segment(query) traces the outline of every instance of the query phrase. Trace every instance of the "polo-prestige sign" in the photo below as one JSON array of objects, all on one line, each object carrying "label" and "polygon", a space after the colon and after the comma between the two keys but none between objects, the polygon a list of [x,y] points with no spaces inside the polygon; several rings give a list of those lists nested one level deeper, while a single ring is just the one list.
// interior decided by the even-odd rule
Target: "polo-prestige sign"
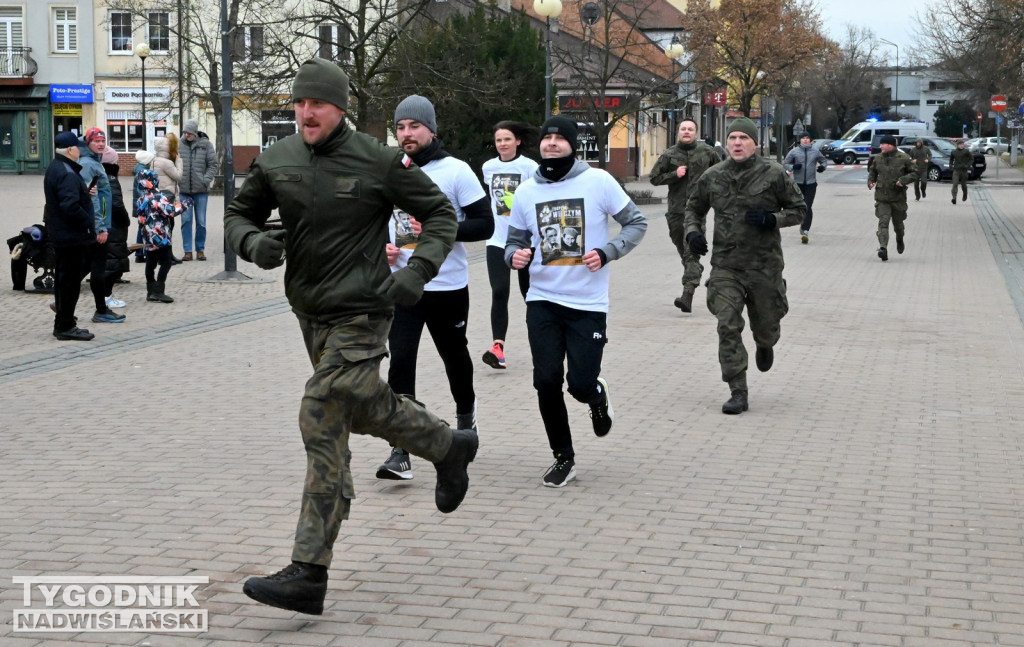
[{"label": "polo-prestige sign", "polygon": [[[142,101],[142,90],[141,86],[107,86],[104,91],[105,99],[106,103],[125,103],[140,104]],[[159,86],[151,87],[147,86],[145,92],[145,98],[147,103],[151,102],[155,103],[160,102],[169,102],[170,98],[170,86]]]}]

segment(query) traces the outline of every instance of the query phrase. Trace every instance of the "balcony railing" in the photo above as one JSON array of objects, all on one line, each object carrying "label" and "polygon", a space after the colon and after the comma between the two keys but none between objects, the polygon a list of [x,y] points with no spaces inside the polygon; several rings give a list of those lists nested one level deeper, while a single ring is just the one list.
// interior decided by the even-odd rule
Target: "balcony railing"
[{"label": "balcony railing", "polygon": [[0,78],[18,78],[33,77],[38,69],[38,64],[30,57],[31,48],[25,47],[0,47]]}]

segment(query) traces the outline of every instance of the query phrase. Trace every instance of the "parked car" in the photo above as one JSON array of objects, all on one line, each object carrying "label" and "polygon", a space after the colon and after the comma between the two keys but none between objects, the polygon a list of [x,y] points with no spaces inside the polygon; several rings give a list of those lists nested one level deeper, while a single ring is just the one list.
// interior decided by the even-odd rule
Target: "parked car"
[{"label": "parked car", "polygon": [[835,141],[834,139],[826,139],[816,139],[812,141],[812,148],[817,150],[822,151],[823,147]]},{"label": "parked car", "polygon": [[999,154],[1009,151],[1010,143],[1009,139],[1004,137],[985,137],[979,139],[970,146],[971,151],[977,153],[982,153],[988,155]]},{"label": "parked car", "polygon": [[[932,164],[929,168],[929,181],[951,180],[952,171],[949,165],[949,158],[952,151],[956,149],[956,145],[945,139],[934,136],[926,136],[910,135],[908,136],[896,136],[898,147],[906,153],[915,145],[917,139],[921,139],[925,146],[929,147],[932,152]],[[987,169],[987,162],[983,153],[973,153],[974,163],[970,173],[969,179],[980,179]],[[868,164],[869,168],[874,158],[880,152],[880,136],[872,141]],[[942,158],[945,162],[940,162],[938,158]]]}]

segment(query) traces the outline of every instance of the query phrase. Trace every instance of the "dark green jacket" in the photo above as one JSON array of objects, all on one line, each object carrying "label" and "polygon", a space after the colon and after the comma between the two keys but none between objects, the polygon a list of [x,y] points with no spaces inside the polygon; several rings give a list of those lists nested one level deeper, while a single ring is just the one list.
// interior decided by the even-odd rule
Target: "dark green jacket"
[{"label": "dark green jacket", "polygon": [[[686,204],[685,213],[685,234],[704,231],[706,215],[710,209],[714,209],[714,229],[711,265],[736,270],[783,270],[784,264],[779,228],[801,224],[806,212],[806,205],[800,191],[781,166],[754,155],[743,163],[728,159],[705,172],[697,182]],[[766,231],[746,223],[745,216],[750,210],[767,210],[776,215],[776,228]]]},{"label": "dark green jacket", "polygon": [[[874,159],[868,174],[868,185],[874,185],[874,198],[876,202],[891,203],[905,203],[907,198],[907,188],[919,179],[916,165],[907,154],[896,148],[889,152],[876,155]],[[897,186],[897,182],[901,182],[902,186]]]},{"label": "dark green jacket", "polygon": [[969,171],[973,166],[974,160],[973,153],[965,148],[963,149],[958,149],[951,152],[950,159],[950,163],[954,171]]},{"label": "dark green jacket", "polygon": [[408,264],[427,280],[435,276],[454,243],[457,221],[453,206],[432,180],[397,149],[385,146],[374,138],[348,129],[343,122],[324,141],[312,146],[305,144],[299,134],[285,138],[263,152],[254,163],[244,183],[225,213],[225,234],[228,245],[246,261],[243,245],[246,236],[259,231],[276,207],[287,232],[286,251],[285,292],[294,311],[300,316],[326,318],[338,315],[391,312],[394,305],[376,291],[391,273],[385,254],[389,221],[396,205],[424,224],[416,249]]},{"label": "dark green jacket", "polygon": [[[650,181],[653,186],[668,185],[668,214],[683,216],[687,199],[696,182],[704,172],[720,161],[714,149],[702,142],[698,141],[693,144],[685,145],[678,142],[663,152],[651,170]],[[676,170],[681,166],[687,166],[687,173],[681,178],[677,177]]]},{"label": "dark green jacket", "polygon": [[908,153],[908,156],[915,162],[919,176],[919,179],[923,180],[927,179],[928,165],[931,159],[931,150],[926,146],[919,147],[915,145]]}]

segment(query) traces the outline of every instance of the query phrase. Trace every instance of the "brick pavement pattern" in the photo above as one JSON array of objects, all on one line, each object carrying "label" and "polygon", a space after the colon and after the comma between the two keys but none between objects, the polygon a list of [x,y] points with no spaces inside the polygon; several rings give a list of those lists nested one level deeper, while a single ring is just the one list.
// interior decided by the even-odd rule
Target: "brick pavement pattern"
[{"label": "brick pavement pattern", "polygon": [[[87,324],[98,336],[90,343],[56,342],[46,295],[13,293],[6,263],[0,279],[0,646],[28,647],[82,644],[225,647],[239,645],[577,647],[739,646],[796,647],[1024,645],[1024,445],[1019,434],[1024,417],[1024,222],[1020,186],[973,186],[969,203],[954,206],[938,197],[910,205],[906,253],[878,261],[872,200],[861,170],[829,170],[819,190],[810,245],[801,245],[796,229],[783,236],[791,307],[771,373],[750,373],[750,411],[737,417],[720,414],[729,389],[719,380],[715,325],[698,288],[693,315],[683,315],[671,304],[678,291],[678,260],[658,205],[642,208],[652,218],[647,239],[614,266],[605,368],[617,419],[608,438],[578,432],[577,481],[560,490],[541,487],[540,476],[551,460],[532,389],[522,301],[512,299],[507,371],[476,367],[481,445],[466,502],[451,516],[434,510],[432,466],[417,460],[413,482],[376,481],[373,472],[389,448],[370,437],[352,440],[357,497],[339,538],[324,616],[310,617],[261,606],[241,594],[241,581],[287,564],[306,464],[295,420],[308,369],[296,321],[282,298],[281,270],[266,272],[240,261],[239,270],[272,283],[203,283],[224,265],[219,243],[208,246],[209,262],[175,266],[167,283],[174,305],[146,303],[140,264],[115,293],[129,303],[124,325]],[[209,576],[197,597],[210,614],[208,633],[197,634],[13,633],[11,612],[22,604],[12,576],[60,575]],[[10,237],[41,214],[41,178],[0,176],[5,205],[0,224]],[[470,344],[477,356],[489,346],[488,292],[482,246],[472,247]],[[422,401],[454,417],[440,360],[428,351],[420,357]],[[222,201],[210,201],[210,241],[221,240]],[[577,432],[590,429],[585,406],[569,407]]]}]

